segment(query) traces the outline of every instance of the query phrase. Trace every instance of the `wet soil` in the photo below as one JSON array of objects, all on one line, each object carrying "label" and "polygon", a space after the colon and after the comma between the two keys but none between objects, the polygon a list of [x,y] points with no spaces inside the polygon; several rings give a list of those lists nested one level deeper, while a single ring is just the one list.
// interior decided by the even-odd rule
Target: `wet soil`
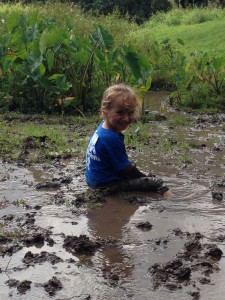
[{"label": "wet soil", "polygon": [[[142,121],[150,127],[138,145],[131,137],[140,133],[137,129],[128,133],[128,151],[132,159],[136,161],[143,171],[157,174],[169,185],[174,194],[171,198],[167,199],[153,193],[119,193],[112,195],[94,192],[87,187],[84,178],[84,157],[53,157],[49,164],[26,164],[26,155],[22,155],[19,161],[2,160],[0,167],[0,249],[1,256],[0,267],[0,299],[55,299],[59,300],[74,299],[153,299],[189,299],[224,300],[225,254],[225,216],[225,179],[224,175],[225,165],[225,116],[221,114],[187,115],[193,121],[185,126],[174,126],[167,122],[168,116],[182,114],[171,109],[161,111],[161,103],[167,96],[163,93],[153,93],[146,102],[146,113]],[[24,141],[26,150],[30,151],[35,143],[49,143],[46,137],[38,141],[32,137]]]}]

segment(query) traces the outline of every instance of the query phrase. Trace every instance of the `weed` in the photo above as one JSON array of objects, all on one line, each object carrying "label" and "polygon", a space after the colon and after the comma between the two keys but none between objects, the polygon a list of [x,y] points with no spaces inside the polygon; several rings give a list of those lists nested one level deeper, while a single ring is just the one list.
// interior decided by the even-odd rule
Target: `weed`
[{"label": "weed", "polygon": [[14,201],[13,200],[12,204],[19,207],[20,206],[24,206],[22,207],[26,206],[27,200],[25,199],[18,199]]},{"label": "weed", "polygon": [[168,124],[171,126],[178,126],[176,125],[186,126],[190,125],[190,119],[186,116],[181,114],[177,115],[179,114],[171,116],[170,116],[168,120]]},{"label": "weed", "polygon": [[169,152],[170,151],[176,146],[177,146],[177,141],[176,141],[172,138],[168,137],[164,137],[164,138],[161,143],[161,146],[165,152]]},{"label": "weed", "polygon": [[136,123],[135,123],[130,126],[125,133],[125,141],[127,146],[130,147],[136,147],[140,145],[141,144],[145,144],[145,145],[149,144],[149,139],[150,135],[149,130],[149,126],[148,124],[144,124],[140,122]]},{"label": "weed", "polygon": [[95,203],[95,208],[101,208],[102,207],[102,203]]},{"label": "weed", "polygon": [[18,239],[25,236],[26,234],[27,236],[27,231],[21,228],[19,229],[10,230],[6,230],[4,226],[2,225],[0,225],[0,237],[5,237],[14,239]]},{"label": "weed", "polygon": [[79,260],[76,264],[78,268],[84,266],[82,265],[88,266],[86,265],[90,265],[92,264],[91,259],[90,257],[84,255],[80,255],[79,258]]},{"label": "weed", "polygon": [[7,206],[9,202],[6,198],[5,196],[4,198],[1,202],[0,200],[0,209],[2,209],[6,207],[7,207]]},{"label": "weed", "polygon": [[194,163],[194,159],[189,156],[190,155],[184,154],[181,156],[180,157],[180,162],[184,164],[193,164]]},{"label": "weed", "polygon": [[189,145],[189,147],[195,149],[199,149],[200,146],[198,146],[200,145],[194,142],[190,142]]}]

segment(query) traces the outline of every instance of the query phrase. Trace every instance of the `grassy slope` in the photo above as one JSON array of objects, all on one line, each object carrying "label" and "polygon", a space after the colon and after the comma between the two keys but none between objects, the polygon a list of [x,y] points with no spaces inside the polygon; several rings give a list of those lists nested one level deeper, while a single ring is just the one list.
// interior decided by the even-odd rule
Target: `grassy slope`
[{"label": "grassy slope", "polygon": [[176,26],[170,27],[172,26],[166,28],[164,27],[154,31],[152,35],[159,43],[166,38],[170,38],[174,42],[178,37],[184,40],[185,46],[185,50],[190,53],[195,50],[200,50],[208,52],[214,54],[224,54],[225,46],[225,20],[223,21],[215,21],[198,24],[190,25],[182,25],[175,27]]},{"label": "grassy slope", "polygon": [[150,53],[152,48],[151,46],[154,40],[160,43],[165,39],[169,38],[172,41],[176,41],[177,38],[181,38],[184,42],[186,46],[181,50],[189,53],[195,50],[208,52],[214,55],[225,54],[225,10],[219,9],[198,9],[186,10],[180,10],[175,9],[167,13],[158,13],[140,27],[128,34],[128,41],[135,45],[139,51],[146,51]]}]

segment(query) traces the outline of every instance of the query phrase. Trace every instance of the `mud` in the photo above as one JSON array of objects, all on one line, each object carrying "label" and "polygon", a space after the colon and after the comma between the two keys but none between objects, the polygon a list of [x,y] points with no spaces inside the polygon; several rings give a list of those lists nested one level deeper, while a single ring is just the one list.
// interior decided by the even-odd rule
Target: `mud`
[{"label": "mud", "polygon": [[67,251],[75,255],[78,254],[94,254],[95,251],[99,248],[101,244],[100,243],[95,241],[91,241],[88,237],[84,235],[80,235],[79,237],[73,236],[68,236],[64,239],[63,246]]},{"label": "mud", "polygon": [[[32,165],[27,163],[27,154],[36,147],[46,147],[51,142],[45,137],[31,137],[24,142],[25,150],[17,162],[9,160],[1,161],[0,172],[0,249],[1,256],[0,269],[0,299],[55,299],[59,300],[74,299],[135,299],[185,299],[223,300],[225,290],[224,286],[225,266],[224,256],[225,248],[224,222],[225,162],[224,115],[190,115],[192,122],[186,127],[172,126],[166,123],[167,115],[159,110],[160,102],[165,98],[165,94],[158,93],[146,103],[146,114],[142,120],[151,127],[149,133],[140,145],[130,143],[128,148],[129,154],[143,170],[161,176],[175,194],[167,200],[160,195],[148,192],[136,193],[119,193],[111,195],[90,190],[84,182],[84,157],[77,158],[53,156],[51,164],[43,163]],[[180,112],[172,111],[168,107],[167,114],[180,114]],[[34,122],[44,121],[37,117]]]},{"label": "mud", "polygon": [[[200,233],[191,234],[189,233],[181,234],[182,236],[189,239],[184,245],[183,252],[177,253],[174,259],[166,263],[160,264],[156,263],[150,267],[148,271],[151,276],[154,289],[159,287],[160,285],[164,285],[168,288],[173,290],[178,288],[181,289],[183,285],[187,286],[188,285],[197,286],[196,280],[191,280],[194,272],[199,272],[202,276],[197,279],[199,283],[203,284],[207,284],[211,283],[210,274],[214,272],[219,270],[218,266],[218,262],[222,257],[223,253],[221,249],[215,244],[207,244],[200,242],[203,237]],[[197,297],[195,293],[195,298]],[[197,294],[200,296],[200,293]]]}]

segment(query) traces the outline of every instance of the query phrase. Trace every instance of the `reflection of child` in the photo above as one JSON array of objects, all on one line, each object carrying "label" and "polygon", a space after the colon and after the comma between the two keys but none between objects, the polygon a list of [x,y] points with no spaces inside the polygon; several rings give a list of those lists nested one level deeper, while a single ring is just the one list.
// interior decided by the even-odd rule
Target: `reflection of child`
[{"label": "reflection of child", "polygon": [[131,124],[138,115],[140,106],[137,96],[132,88],[123,84],[118,84],[110,87],[104,92],[101,105],[101,113],[103,118],[103,122],[98,127],[94,134],[90,139],[86,154],[86,179],[88,184],[93,188],[107,188],[112,191],[129,191],[140,190],[156,192],[169,196],[172,194],[164,184],[162,180],[153,176],[149,177],[140,171],[128,158],[125,148],[123,131]]}]

